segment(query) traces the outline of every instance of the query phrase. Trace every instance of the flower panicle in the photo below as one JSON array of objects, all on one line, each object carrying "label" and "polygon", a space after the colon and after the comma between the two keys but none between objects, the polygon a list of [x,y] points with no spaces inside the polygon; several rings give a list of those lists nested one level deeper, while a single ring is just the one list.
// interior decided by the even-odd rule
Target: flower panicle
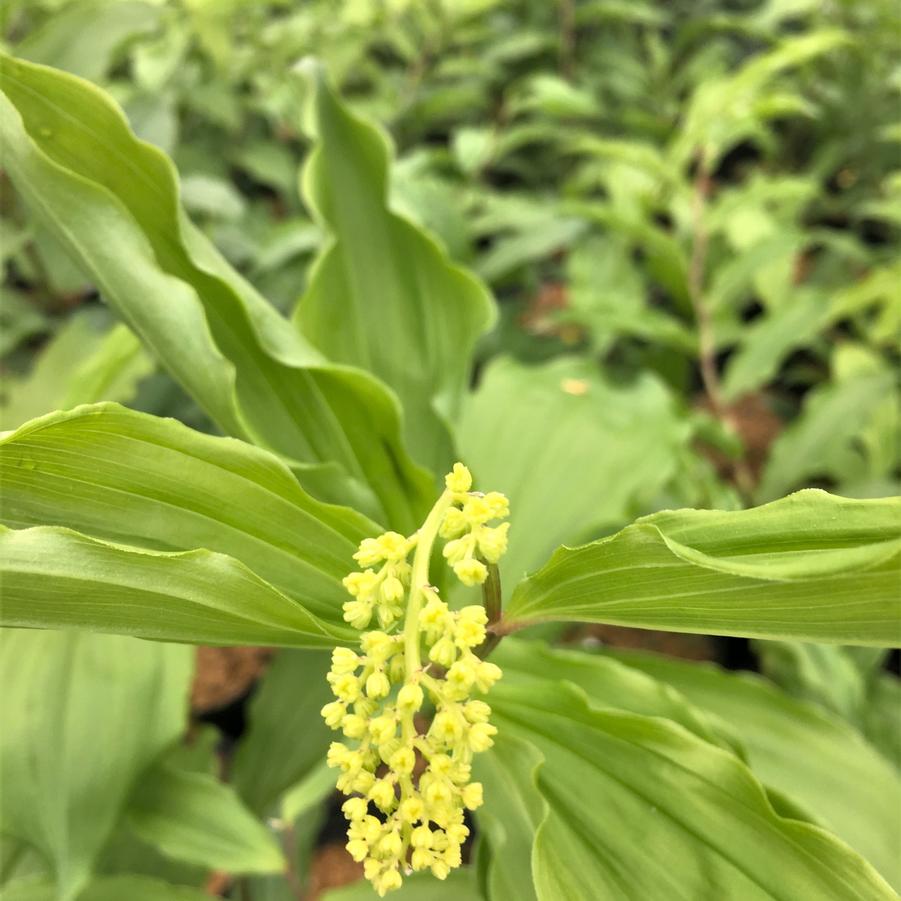
[{"label": "flower panicle", "polygon": [[[428,581],[428,562],[435,539],[446,538],[443,555],[460,581],[469,586],[485,582],[488,564],[496,563],[506,549],[508,524],[488,525],[509,515],[509,505],[502,493],[473,493],[470,470],[458,462],[444,480],[446,487],[421,530],[409,538],[392,531],[363,541],[354,557],[362,569],[343,580],[353,599],[344,605],[344,619],[361,631],[368,627],[374,614],[381,628],[362,634],[359,651],[345,647],[335,648],[327,678],[335,698],[320,711],[329,728],[342,732],[345,740],[331,743],[326,762],[340,771],[336,787],[349,797],[341,808],[349,822],[347,850],[364,868],[364,874],[381,897],[402,885],[403,874],[427,869],[440,880],[461,863],[461,848],[469,833],[464,812],[482,806],[482,785],[471,780],[472,755],[491,748],[496,729],[489,721],[491,708],[474,694],[485,694],[502,675],[500,668],[473,653],[486,639],[487,613],[479,604],[452,611]],[[434,710],[426,731],[417,728],[425,712]],[[422,584],[413,584],[414,571],[426,577]],[[413,566],[407,559],[416,550]]]}]

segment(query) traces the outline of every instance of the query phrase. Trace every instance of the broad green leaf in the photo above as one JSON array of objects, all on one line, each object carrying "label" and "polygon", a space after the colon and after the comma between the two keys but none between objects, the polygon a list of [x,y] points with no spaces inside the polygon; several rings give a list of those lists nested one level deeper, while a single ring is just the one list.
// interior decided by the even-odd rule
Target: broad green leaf
[{"label": "broad green leaf", "polygon": [[177,181],[171,162],[157,149],[134,138],[122,114],[104,93],[86,82],[56,70],[2,58],[1,136],[5,166],[32,210],[90,272],[102,292],[165,367],[227,433],[267,447],[295,463],[306,484],[367,509],[376,519],[405,531],[414,529],[431,492],[430,477],[411,462],[400,441],[401,421],[396,399],[377,379],[357,369],[331,364],[235,272],[185,216],[179,205]]},{"label": "broad green leaf", "polygon": [[548,803],[536,787],[537,771],[544,759],[532,744],[500,732],[491,751],[474,758],[474,778],[483,784],[486,802],[477,813],[478,826],[485,834],[485,844],[479,847],[479,855],[487,855],[485,885],[487,897],[493,901],[515,898],[519,901],[537,901],[530,863],[535,831],[547,815]]},{"label": "broad green leaf", "polygon": [[795,292],[790,302],[769,313],[742,331],[740,348],[729,361],[723,383],[724,397],[733,399],[768,382],[790,351],[809,341],[828,319],[828,306],[824,293],[814,290]]},{"label": "broad green leaf", "polygon": [[675,470],[677,449],[688,440],[688,426],[676,413],[672,398],[663,384],[648,373],[629,385],[616,385],[603,378],[593,364],[574,358],[561,358],[539,367],[528,367],[505,357],[490,364],[481,386],[467,404],[457,432],[461,456],[477,478],[477,486],[505,492],[511,500],[511,541],[500,566],[504,582],[511,588],[526,572],[535,570],[560,543],[584,540],[623,523],[643,510]]},{"label": "broad green leaf", "polygon": [[901,776],[853,729],[839,719],[784,694],[764,679],[748,674],[731,674],[711,665],[700,665],[652,655],[625,652],[615,654],[617,659],[677,689],[694,704],[718,718],[732,730],[747,752],[749,765],[761,781],[799,803],[806,812],[868,859],[897,889],[901,884]]},{"label": "broad green leaf", "polygon": [[866,705],[863,712],[863,728],[868,738],[894,765],[897,770],[901,771],[901,680],[896,676],[888,673],[878,674],[870,688]]},{"label": "broad green leaf", "polygon": [[566,684],[549,682],[542,686],[496,686],[492,693],[493,718],[501,732],[531,742],[546,759],[537,772],[537,786],[549,804],[548,814],[536,832],[532,864],[538,901],[593,899],[607,894],[619,898],[710,898],[712,887],[717,899],[794,901],[801,899],[894,898],[894,893],[869,864],[833,836],[815,826],[782,817],[773,810],[761,785],[734,755],[701,740],[665,719],[591,708],[580,691]]},{"label": "broad green leaf", "polygon": [[104,328],[104,317],[95,315],[99,311],[89,310],[78,313],[68,320],[42,350],[31,372],[24,379],[5,374],[3,403],[0,407],[0,427],[4,430],[15,428],[28,420],[56,409],[68,409],[79,404],[100,401],[128,401],[134,397],[139,381],[153,371],[153,365],[133,333],[121,323],[110,328]]},{"label": "broad green leaf", "polygon": [[144,774],[128,801],[127,821],[138,837],[155,846],[170,857],[234,874],[278,872],[285,866],[282,854],[271,834],[243,805],[233,789],[209,775],[189,772],[161,763]]},{"label": "broad green leaf", "polygon": [[571,682],[583,690],[591,703],[597,706],[614,708],[647,716],[659,716],[675,722],[704,740],[735,751],[735,743],[729,736],[717,731],[717,726],[669,686],[652,678],[634,678],[638,674],[614,660],[577,651],[552,649],[539,642],[526,642],[510,638],[503,641],[493,653],[491,658],[518,684],[551,680]]},{"label": "broad green leaf", "polygon": [[170,641],[203,644],[261,644],[327,647],[352,634],[349,629],[322,621],[231,557],[202,549],[183,552],[153,552],[94,539],[60,527],[38,527],[14,531],[0,525],[0,557],[3,561],[3,602],[0,619],[3,625],[48,629],[61,628],[85,629]]},{"label": "broad green leaf", "polygon": [[0,635],[0,668],[4,690],[1,702],[4,726],[0,733],[0,766],[2,831],[35,845],[52,866],[57,901],[71,901],[88,881],[94,862],[111,833],[140,773],[183,732],[193,655],[186,648],[119,637],[46,631],[4,630]]},{"label": "broad green leaf", "polygon": [[[173,885],[149,877],[134,875],[102,877],[92,881],[78,897],[77,901],[142,901],[209,901],[210,895],[203,891],[183,886]],[[59,897],[53,885],[45,882],[21,882],[4,891],[3,901],[58,901]]]},{"label": "broad green leaf", "polygon": [[31,31],[15,48],[16,54],[24,59],[54,66],[93,81],[99,81],[106,77],[120,47],[126,41],[151,31],[158,26],[161,14],[158,4],[128,0],[112,3],[101,0],[83,0],[76,3],[69,3],[46,19],[40,27]]},{"label": "broad green leaf", "polygon": [[67,527],[93,537],[150,550],[190,550],[202,548],[234,557],[315,615],[341,623],[341,606],[347,595],[340,581],[353,567],[352,554],[362,538],[375,533],[377,528],[352,510],[322,504],[307,495],[277,456],[234,439],[213,437],[192,430],[171,419],[161,419],[107,403],[49,415],[31,422],[0,441],[0,478],[4,486],[0,519],[13,528],[43,525]]},{"label": "broad green leaf", "polygon": [[517,585],[505,615],[515,625],[541,620],[567,619],[679,631],[882,646],[901,644],[901,596],[898,591],[901,551],[901,499],[847,500],[812,489],[754,509],[731,512],[688,510],[660,512],[643,518],[614,535],[578,548],[560,548],[543,568]]},{"label": "broad green leaf", "polygon": [[278,654],[250,704],[248,728],[239,745],[232,768],[231,779],[242,799],[258,814],[269,813],[282,794],[306,777],[322,760],[333,735],[321,718],[319,710],[332,697],[325,675],[329,667],[328,653],[284,650]]},{"label": "broad green leaf", "polygon": [[770,500],[818,476],[829,475],[842,466],[836,462],[852,440],[856,438],[893,390],[896,376],[887,366],[881,371],[821,384],[808,394],[801,416],[784,430],[772,445],[757,493],[759,501]]},{"label": "broad green leaf", "polygon": [[303,191],[309,205],[333,236],[331,243],[316,262],[308,289],[296,309],[295,320],[300,331],[332,360],[369,370],[396,391],[404,411],[405,433],[414,458],[442,473],[450,466],[452,450],[448,424],[456,415],[468,380],[474,340],[492,324],[495,314],[491,295],[468,272],[452,264],[435,242],[408,221],[389,210],[387,200],[390,151],[386,139],[375,127],[350,113],[331,89],[322,70],[313,61],[305,61],[309,96],[307,117],[317,142],[303,174]]},{"label": "broad green leaf", "polygon": [[855,724],[864,706],[867,689],[867,675],[856,663],[848,651],[861,649],[847,649],[837,645],[824,645],[807,642],[793,642],[759,641],[754,645],[762,673],[775,682],[787,693],[800,699],[815,703]]}]

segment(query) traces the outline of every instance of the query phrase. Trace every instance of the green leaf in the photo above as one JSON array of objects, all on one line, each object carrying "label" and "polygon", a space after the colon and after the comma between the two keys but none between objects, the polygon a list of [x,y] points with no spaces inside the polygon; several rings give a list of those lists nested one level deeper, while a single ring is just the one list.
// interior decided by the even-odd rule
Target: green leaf
[{"label": "green leaf", "polygon": [[52,69],[2,58],[3,93],[0,120],[4,165],[31,208],[92,275],[104,295],[162,363],[225,432],[269,448],[297,464],[305,484],[360,507],[382,522],[407,532],[415,528],[431,493],[431,478],[411,462],[402,445],[397,400],[378,380],[359,370],[331,364],[237,274],[181,212],[173,164],[159,150],[134,138],[121,112],[104,93],[85,81]]},{"label": "green leaf", "polygon": [[200,644],[260,644],[328,647],[353,635],[349,630],[322,621],[231,557],[204,550],[165,553],[127,547],[95,539],[56,526],[16,530],[0,527],[0,556],[4,561],[3,577],[4,599],[0,619],[3,625],[48,629],[73,628]]},{"label": "green leaf", "polygon": [[31,372],[24,379],[4,375],[4,395],[0,411],[0,429],[6,430],[15,428],[30,419],[56,409],[68,409],[79,404],[100,401],[128,401],[134,397],[139,381],[153,371],[153,365],[133,333],[122,323],[105,330],[95,310],[87,310],[74,314],[42,350]]},{"label": "green leaf", "polygon": [[837,718],[782,693],[765,680],[750,674],[731,674],[711,665],[690,664],[651,654],[616,653],[615,658],[676,688],[695,705],[721,719],[735,734],[747,752],[749,765],[761,781],[797,802],[816,822],[833,832],[869,860],[896,888],[901,887],[901,858],[897,855],[901,834],[901,776],[853,729]]},{"label": "green leaf", "polygon": [[731,512],[684,510],[651,514],[612,536],[581,547],[559,549],[542,569],[518,584],[505,615],[515,625],[538,620],[567,619],[679,631],[883,646],[901,644],[901,597],[897,591],[901,553],[899,530],[901,499],[847,500],[809,489],[756,509]]},{"label": "green leaf", "polygon": [[325,675],[329,667],[329,654],[306,651],[282,651],[276,657],[250,704],[248,730],[241,740],[233,764],[231,779],[242,799],[258,814],[269,813],[282,794],[309,774],[323,758],[333,735],[320,716],[319,710],[332,697]]},{"label": "green leaf", "polygon": [[629,520],[646,507],[674,471],[676,450],[688,440],[688,426],[677,414],[669,390],[649,373],[629,385],[616,385],[601,376],[593,364],[576,358],[561,358],[539,367],[529,367],[505,357],[490,364],[480,387],[467,404],[458,429],[459,452],[476,477],[478,486],[503,491],[510,499],[512,513],[510,549],[501,562],[502,579],[511,587],[527,572],[536,569],[559,543],[585,540]]},{"label": "green leaf", "polygon": [[158,26],[161,15],[159,4],[126,0],[114,3],[90,0],[86,2],[69,3],[48,16],[40,27],[31,31],[15,48],[16,54],[24,59],[54,66],[93,81],[99,81],[105,78],[122,44],[131,39],[151,31]]},{"label": "green leaf", "polygon": [[[36,419],[0,441],[0,478],[4,486],[1,521],[14,528],[44,525],[67,527],[93,537],[149,550],[210,550],[238,559],[278,590],[320,617],[341,624],[341,606],[347,595],[340,581],[353,567],[352,553],[363,538],[379,529],[353,510],[325,505],[308,496],[277,456],[234,439],[212,437],[190,429],[173,420],[154,417],[106,403]],[[76,591],[71,601],[82,602],[82,593]]]},{"label": "green leaf", "polygon": [[[532,864],[538,900],[597,898],[606,894],[620,898],[709,898],[712,886],[718,899],[846,899],[850,897],[894,898],[892,891],[866,861],[822,829],[778,815],[746,766],[730,753],[712,746],[665,719],[590,708],[581,692],[566,684],[549,682],[545,685],[511,686],[500,683],[492,692],[493,717],[501,732],[531,742],[546,759],[537,772],[537,787],[549,803],[548,814],[535,834]],[[536,785],[533,777],[524,789],[528,792]]]},{"label": "green leaf", "polygon": [[815,477],[831,473],[841,453],[865,426],[895,386],[895,375],[887,366],[880,372],[870,373],[819,385],[806,398],[802,415],[778,436],[771,448],[757,493],[759,501],[769,500]]},{"label": "green leaf", "polygon": [[4,688],[1,704],[4,726],[0,733],[0,766],[2,830],[36,846],[52,866],[57,901],[71,901],[88,881],[95,860],[111,834],[139,774],[182,733],[185,724],[188,688],[193,656],[187,648],[91,634],[4,630],[0,636],[0,671]]},{"label": "green leaf", "polygon": [[[126,875],[104,877],[93,880],[78,897],[78,901],[157,901],[209,901],[210,896],[206,892],[196,889],[174,885],[144,876]],[[60,901],[54,885],[42,882],[17,883],[4,891],[3,901]]]},{"label": "green leaf", "polygon": [[634,678],[639,674],[616,661],[578,651],[552,649],[540,642],[527,642],[510,638],[503,641],[492,654],[492,659],[516,680],[516,684],[553,680],[570,682],[584,690],[591,700],[605,706],[643,715],[663,717],[676,723],[704,740],[734,751],[738,746],[728,733],[717,732],[719,728],[669,686],[649,677]]},{"label": "green leaf", "polygon": [[175,859],[234,874],[278,872],[285,866],[282,854],[270,831],[245,808],[232,788],[205,774],[187,772],[166,764],[160,764],[143,775],[128,802],[127,821],[139,838],[157,847],[165,854]]},{"label": "green leaf", "polygon": [[415,458],[441,473],[449,467],[452,453],[448,422],[456,417],[467,384],[475,339],[493,323],[495,312],[490,294],[468,272],[452,264],[434,241],[407,220],[389,211],[387,200],[390,151],[385,137],[375,127],[350,113],[329,86],[321,67],[309,60],[301,65],[308,79],[308,120],[317,142],[303,173],[303,191],[309,205],[334,238],[315,264],[308,290],[299,303],[294,319],[302,333],[332,360],[367,369],[396,391],[404,411],[405,435]]},{"label": "green leaf", "polygon": [[547,815],[548,804],[535,785],[535,774],[544,758],[532,744],[500,732],[490,753],[478,755],[473,762],[474,778],[482,783],[487,803],[477,813],[478,828],[484,832],[485,842],[479,849],[480,855],[486,855],[486,895],[493,901],[515,898],[519,901],[536,901],[530,861],[535,831]]}]

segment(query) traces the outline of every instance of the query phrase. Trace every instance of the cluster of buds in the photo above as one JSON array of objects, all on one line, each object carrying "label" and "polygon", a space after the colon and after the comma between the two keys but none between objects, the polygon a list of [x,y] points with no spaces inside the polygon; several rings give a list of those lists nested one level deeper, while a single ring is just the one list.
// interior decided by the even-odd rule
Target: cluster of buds
[{"label": "cluster of buds", "polygon": [[[501,669],[474,653],[486,638],[487,612],[478,604],[452,612],[428,579],[429,557],[437,535],[450,538],[444,554],[463,583],[476,584],[488,577],[485,562],[496,562],[506,545],[506,527],[489,528],[485,523],[508,514],[505,496],[471,494],[471,475],[460,463],[446,479],[447,487],[417,534],[408,538],[390,532],[362,543],[355,559],[367,569],[344,580],[355,599],[345,606],[345,619],[363,630],[375,611],[382,629],[362,635],[360,652],[342,647],[334,649],[328,680],[336,699],[321,709],[326,723],[353,743],[332,742],[328,755],[328,764],[341,770],[336,787],[350,797],[341,808],[349,821],[347,851],[364,866],[364,873],[380,896],[402,885],[402,873],[428,869],[440,880],[461,863],[461,847],[469,833],[463,813],[482,804],[482,785],[471,781],[472,756],[491,747],[496,729],[489,722],[490,706],[472,694],[486,693],[501,676]],[[421,733],[414,720],[433,709],[430,727]],[[407,607],[402,631],[390,631],[404,615],[404,597]],[[415,547],[412,567],[406,560]],[[397,582],[401,587],[400,602],[396,597]],[[383,564],[378,572],[367,567]]]},{"label": "cluster of buds", "polygon": [[351,573],[343,579],[343,584],[354,599],[343,605],[344,619],[361,631],[369,625],[374,611],[382,628],[387,629],[402,617],[404,601],[410,578],[411,568],[407,558],[415,543],[415,536],[409,539],[395,532],[388,531],[377,538],[365,538],[353,557],[364,570]]}]

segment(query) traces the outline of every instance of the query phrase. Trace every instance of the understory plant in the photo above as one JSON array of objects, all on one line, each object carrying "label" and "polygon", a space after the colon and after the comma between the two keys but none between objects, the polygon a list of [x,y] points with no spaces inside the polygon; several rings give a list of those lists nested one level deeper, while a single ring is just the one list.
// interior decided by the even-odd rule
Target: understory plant
[{"label": "understory plant", "polygon": [[[301,177],[301,195],[326,238],[290,319],[271,306],[184,214],[175,167],[161,150],[137,139],[109,95],[79,77],[3,56],[0,125],[4,166],[30,212],[87,272],[127,331],[203,412],[215,434],[109,402],[89,403],[29,420],[2,437],[2,605],[5,726],[0,741],[4,899],[199,901],[208,870],[229,874],[214,890],[254,901],[301,896],[303,860],[336,779],[348,825],[347,849],[372,884],[344,895],[550,901],[603,898],[832,899],[896,897],[901,779],[879,719],[880,692],[861,689],[856,726],[757,677],[584,643],[559,650],[545,640],[572,622],[841,646],[849,668],[874,685],[886,649],[901,643],[901,506],[898,499],[852,499],[809,488],[746,510],[667,509],[696,425],[651,372],[622,385],[576,356],[561,356],[533,372],[510,359],[492,360],[477,391],[469,390],[478,343],[496,321],[494,301],[483,282],[448,257],[443,244],[389,203],[391,147],[379,130],[347,109],[314,61],[293,72],[312,146]],[[282,647],[256,698],[226,782],[216,777],[209,740],[182,742],[190,644]],[[108,374],[135,356],[103,355]]]}]

